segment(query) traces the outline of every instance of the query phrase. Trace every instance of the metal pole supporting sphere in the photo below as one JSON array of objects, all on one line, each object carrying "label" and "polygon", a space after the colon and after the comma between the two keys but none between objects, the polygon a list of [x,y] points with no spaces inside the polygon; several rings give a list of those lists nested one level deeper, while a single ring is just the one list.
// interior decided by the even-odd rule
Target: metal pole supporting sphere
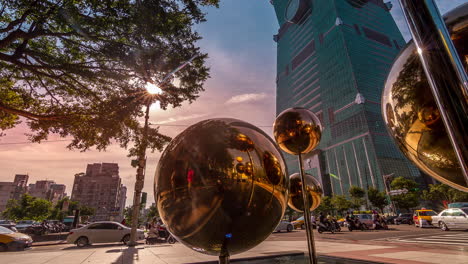
[{"label": "metal pole supporting sphere", "polygon": [[304,205],[304,216],[308,245],[309,257],[310,263],[317,264],[317,259],[310,216],[310,205],[307,194],[305,177],[303,167],[302,154],[308,153],[317,147],[320,141],[322,132],[322,127],[319,120],[315,114],[304,108],[295,107],[283,111],[276,119],[274,125],[274,134],[275,140],[281,149],[286,152],[298,156],[302,185],[302,193]]},{"label": "metal pole supporting sphere", "polygon": [[446,129],[451,143],[453,145],[457,160],[460,164],[466,183],[468,183],[468,78],[446,26],[444,21],[439,12],[434,0],[400,0],[401,5],[410,29],[413,38],[418,50],[419,56]]}]

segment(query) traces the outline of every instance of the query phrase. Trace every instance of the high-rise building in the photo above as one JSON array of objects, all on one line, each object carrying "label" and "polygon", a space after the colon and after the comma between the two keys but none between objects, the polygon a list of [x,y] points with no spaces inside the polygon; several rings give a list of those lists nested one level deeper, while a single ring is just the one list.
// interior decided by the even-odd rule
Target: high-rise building
[{"label": "high-rise building", "polygon": [[123,208],[126,204],[122,200],[126,199],[126,187],[121,184],[121,179],[119,175],[119,169],[118,164],[112,163],[96,163],[94,164],[88,164],[86,172],[75,175],[74,183],[72,193],[71,200],[76,201],[83,205],[95,208],[95,215],[90,219],[95,221],[110,220],[120,220],[123,216]]},{"label": "high-rise building", "polygon": [[[381,93],[392,62],[405,44],[404,40],[390,13],[391,4],[378,0],[272,0],[280,27],[278,34],[273,37],[277,44],[277,114],[290,107],[304,107],[317,114],[325,128],[318,149],[305,157],[305,169],[321,181],[327,194],[347,194],[351,185],[367,188],[372,186],[384,190],[384,175],[402,176],[419,180],[419,171],[403,157],[387,133],[381,114]],[[291,173],[298,171],[296,156],[286,155],[287,162]]]},{"label": "high-rise building", "polygon": [[49,200],[51,186],[56,183],[55,182],[51,180],[39,180],[34,184],[30,184],[28,190],[29,188],[28,193],[32,196],[37,198]]},{"label": "high-rise building", "polygon": [[28,175],[24,175],[16,174],[13,182],[0,182],[0,213],[6,209],[7,204],[10,199],[14,199],[16,200],[20,199],[23,194],[27,191],[27,185],[29,177]]}]

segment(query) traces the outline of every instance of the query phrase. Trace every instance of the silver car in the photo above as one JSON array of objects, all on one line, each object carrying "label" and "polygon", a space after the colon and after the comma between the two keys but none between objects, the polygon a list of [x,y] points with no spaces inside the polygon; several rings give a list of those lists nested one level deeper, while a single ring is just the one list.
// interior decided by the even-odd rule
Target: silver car
[{"label": "silver car", "polygon": [[468,229],[468,206],[463,208],[454,208],[446,209],[437,215],[432,217],[432,221],[435,225],[437,223],[440,228],[445,231],[452,229]]},{"label": "silver car", "polygon": [[291,232],[294,228],[291,222],[283,220],[278,224],[274,232],[280,232],[284,230],[284,231]]},{"label": "silver car", "polygon": [[[130,236],[131,228],[125,226],[117,222],[107,221],[100,222],[96,222],[92,223],[80,228],[71,230],[67,238],[67,243],[75,244],[79,247],[83,247],[95,243],[104,243],[121,242],[127,244],[130,240]],[[145,238],[143,230],[137,229],[137,240],[141,240]]]}]

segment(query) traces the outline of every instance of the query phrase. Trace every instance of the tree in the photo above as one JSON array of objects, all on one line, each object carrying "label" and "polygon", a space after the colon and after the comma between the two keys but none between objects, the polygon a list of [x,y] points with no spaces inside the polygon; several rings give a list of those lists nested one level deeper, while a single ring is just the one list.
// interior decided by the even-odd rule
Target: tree
[{"label": "tree", "polygon": [[351,207],[357,210],[359,210],[361,206],[365,204],[365,200],[363,199],[365,195],[365,190],[357,186],[351,186],[349,190],[349,193],[351,197],[351,201],[352,205]]},{"label": "tree", "polygon": [[14,220],[32,220],[41,221],[48,218],[49,215],[52,208],[52,203],[44,199],[40,199],[33,197],[28,194],[24,194],[19,201],[15,200],[10,200],[8,201],[6,210],[1,214],[6,218]]},{"label": "tree", "polygon": [[335,211],[335,207],[333,206],[331,197],[327,196],[323,196],[320,204],[315,210],[315,212],[321,212],[325,213],[327,212],[331,212]]},{"label": "tree", "polygon": [[96,210],[95,208],[82,205],[78,208],[80,208],[80,215],[83,216],[92,216],[94,215]]},{"label": "tree", "polygon": [[[133,206],[129,206],[124,209],[124,217],[127,226],[131,226],[132,224],[133,219],[132,218],[132,214]],[[145,221],[141,213],[139,216],[139,225],[143,224]]]},{"label": "tree", "polygon": [[383,213],[383,209],[388,205],[389,205],[389,202],[385,193],[386,192],[381,192],[377,189],[373,187],[370,187],[368,190],[368,197],[370,202],[373,206],[377,208]]},{"label": "tree", "polygon": [[455,202],[459,202],[468,201],[468,193],[463,192],[444,184],[429,184],[429,190],[424,190],[422,193],[422,198],[425,200],[429,200],[434,202],[440,206],[446,207],[446,204]]},{"label": "tree", "polygon": [[334,195],[331,199],[331,203],[336,210],[337,210],[342,216],[344,212],[348,210],[352,207],[352,202],[346,199],[346,196],[342,195]]},{"label": "tree", "polygon": [[[209,70],[205,65],[207,54],[202,53],[195,43],[202,38],[192,27],[196,24],[205,21],[205,14],[199,9],[203,6],[218,6],[219,0],[114,0],[104,1],[82,0],[47,1],[33,0],[4,0],[0,5],[0,111],[0,133],[19,124],[24,118],[31,131],[30,141],[37,142],[46,140],[51,133],[74,138],[67,147],[85,151],[93,146],[102,151],[110,144],[115,142],[126,148],[130,142],[136,143],[128,155],[134,155],[140,143],[142,129],[137,119],[143,115],[142,108],[150,102],[144,87],[148,83],[157,83],[163,91],[157,98],[162,109],[180,106],[185,99],[192,103],[203,89],[203,84],[209,76]],[[157,128],[149,128],[149,147],[153,150],[160,149],[171,139],[160,134]],[[181,64],[194,57],[193,61],[168,79],[164,78]],[[178,81],[178,87],[171,82],[175,77]]]},{"label": "tree", "polygon": [[409,191],[405,194],[401,194],[392,196],[392,200],[396,203],[396,207],[404,209],[408,211],[410,209],[415,207],[419,205],[419,197],[418,184],[413,180],[402,177],[396,177],[391,183],[391,187],[393,190],[406,189]]},{"label": "tree", "polygon": [[153,204],[149,207],[146,221],[149,222],[151,222],[154,217],[159,217],[159,214],[158,209],[156,205]]}]

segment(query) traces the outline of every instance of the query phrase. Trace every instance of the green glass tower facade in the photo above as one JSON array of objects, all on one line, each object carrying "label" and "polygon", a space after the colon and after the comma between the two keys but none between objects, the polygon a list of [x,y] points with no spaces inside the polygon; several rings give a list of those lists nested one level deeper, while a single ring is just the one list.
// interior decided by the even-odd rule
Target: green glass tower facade
[{"label": "green glass tower facade", "polygon": [[[386,174],[395,177],[402,176],[419,180],[420,172],[407,161],[399,151],[387,133],[381,114],[381,95],[384,83],[393,61],[406,43],[389,11],[391,6],[380,0],[272,0],[280,27],[278,33],[274,38],[277,43],[277,91],[276,108],[277,114],[293,106],[304,107],[317,114],[325,128],[321,142],[317,150],[305,157],[304,168],[321,181],[327,194],[347,194],[351,185],[367,188],[372,186],[384,191],[385,185],[384,180]],[[285,154],[290,173],[298,172],[298,167],[296,157]]]}]

